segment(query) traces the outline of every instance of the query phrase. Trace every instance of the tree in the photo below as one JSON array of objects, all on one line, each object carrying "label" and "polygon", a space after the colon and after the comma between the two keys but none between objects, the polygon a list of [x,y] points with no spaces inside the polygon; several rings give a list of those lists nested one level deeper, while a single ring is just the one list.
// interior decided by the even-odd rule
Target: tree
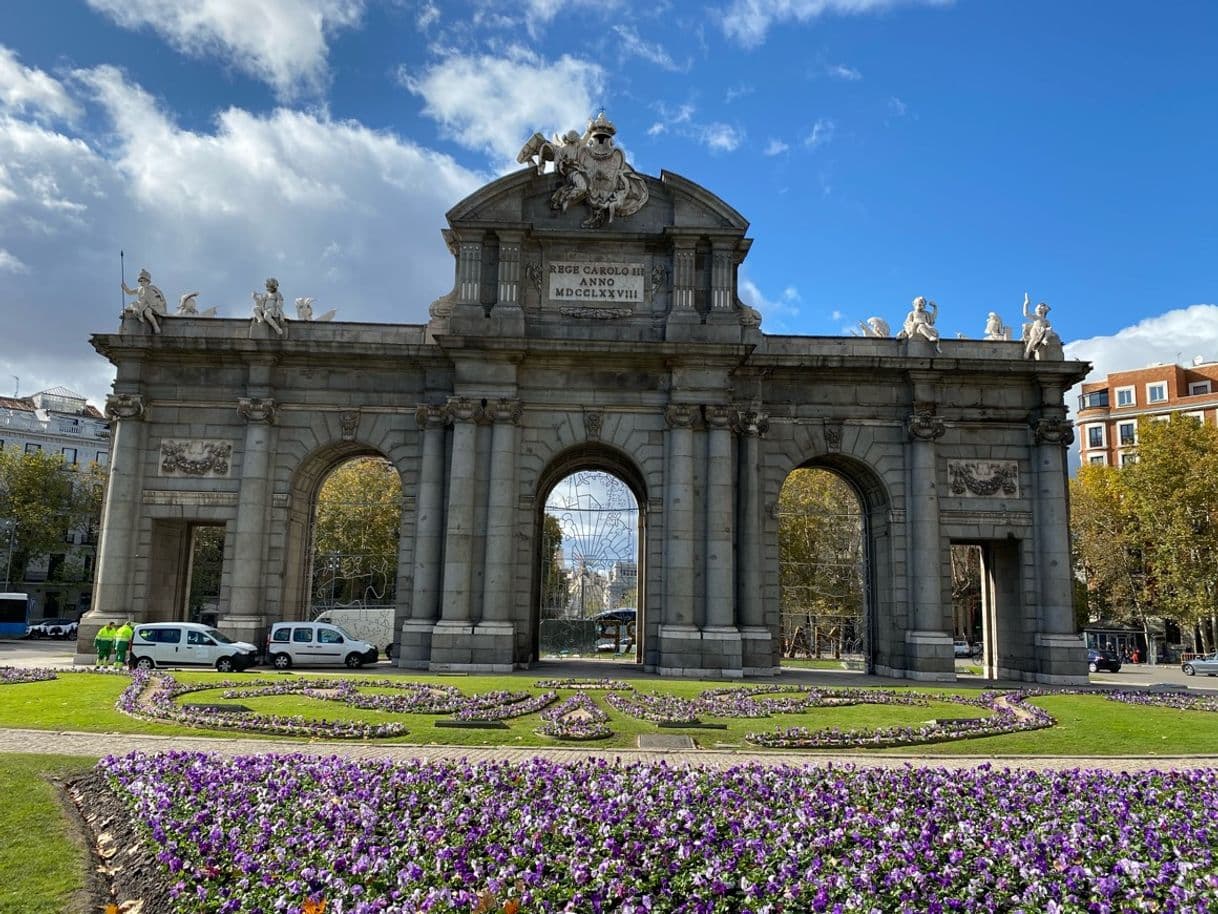
[{"label": "tree", "polygon": [[12,550],[7,559],[11,580],[23,580],[28,562],[34,557],[64,551],[65,536],[68,531],[84,527],[91,530],[96,527],[100,516],[101,494],[104,490],[105,471],[94,465],[74,473],[65,465],[62,456],[38,451],[23,453],[12,450],[0,450],[0,519],[7,522],[1,542],[8,550],[11,535]]},{"label": "tree", "polygon": [[400,477],[391,464],[381,458],[356,458],[340,466],[327,477],[318,494],[314,528],[314,559],[313,594],[315,603],[338,604],[365,602],[384,604],[392,602],[395,590],[400,529],[402,489]]},{"label": "tree", "polygon": [[1143,530],[1134,511],[1131,485],[1132,477],[1127,469],[1088,464],[1081,467],[1076,477],[1070,482],[1071,522],[1076,566],[1086,583],[1089,609],[1097,616],[1142,627],[1148,638],[1147,617],[1152,614],[1150,584],[1147,565],[1148,551]]},{"label": "tree", "polygon": [[559,616],[567,605],[569,600],[569,588],[568,575],[563,566],[562,554],[563,532],[558,518],[546,513],[543,519],[542,542],[542,605],[546,617],[553,618]]},{"label": "tree", "polygon": [[1214,629],[1218,629],[1218,428],[1177,413],[1168,422],[1141,420],[1138,427],[1137,463],[1126,469],[1132,513],[1136,516],[1152,577],[1151,583],[1157,611],[1196,629],[1205,651],[1214,650]]},{"label": "tree", "polygon": [[857,497],[847,483],[829,471],[798,468],[788,476],[779,495],[779,562],[780,596],[785,654],[790,657],[797,650],[820,655],[822,637],[832,639],[835,656],[846,641],[859,638],[863,617],[862,543],[862,520]]}]

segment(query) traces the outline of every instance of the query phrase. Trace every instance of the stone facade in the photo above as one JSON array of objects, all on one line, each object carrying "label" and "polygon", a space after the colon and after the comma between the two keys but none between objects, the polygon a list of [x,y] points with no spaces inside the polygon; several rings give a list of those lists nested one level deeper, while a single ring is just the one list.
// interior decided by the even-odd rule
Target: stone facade
[{"label": "stone facade", "polygon": [[511,670],[536,660],[542,508],[549,490],[571,470],[600,468],[621,477],[637,497],[646,527],[638,573],[644,667],[670,675],[772,675],[779,663],[777,500],[786,475],[798,467],[825,467],[845,477],[860,495],[866,519],[870,669],[926,681],[954,678],[949,546],[978,543],[986,556],[987,668],[991,674],[1042,682],[1085,682],[1082,642],[1074,632],[1067,526],[1065,449],[1071,440],[1062,394],[1085,373],[1085,363],[1024,359],[1022,342],[765,335],[756,312],[737,299],[737,270],[751,246],[744,217],[715,195],[676,174],[631,175],[634,212],[569,204],[572,178],[529,168],[489,184],[450,210],[444,236],[456,261],[454,290],[432,304],[427,325],[292,322],[284,335],[246,321],[172,318],[155,334],[128,315],[119,333],[94,335],[94,346],[115,364],[113,466],[94,611],[82,628],[81,657],[99,623],[134,611],[138,618],[173,616],[184,584],[183,544],[190,523],[223,523],[226,534],[221,626],[232,636],[260,642],[268,623],[307,614],[310,521],[315,493],[329,470],[354,455],[382,455],[400,471],[403,487],[397,611],[402,666],[435,670]]}]

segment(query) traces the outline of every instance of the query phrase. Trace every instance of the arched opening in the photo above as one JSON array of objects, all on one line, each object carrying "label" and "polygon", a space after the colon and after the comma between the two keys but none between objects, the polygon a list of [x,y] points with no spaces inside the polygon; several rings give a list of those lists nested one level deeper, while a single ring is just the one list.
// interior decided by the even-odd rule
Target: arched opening
[{"label": "arched opening", "polygon": [[778,517],[781,664],[791,666],[868,669],[871,652],[867,528],[865,508],[855,487],[836,472],[811,466],[794,469],[787,477],[779,494]]},{"label": "arched opening", "polygon": [[313,507],[310,566],[309,618],[325,613],[342,622],[336,612],[374,610],[388,613],[390,628],[396,593],[402,494],[401,478],[395,468],[382,457],[360,456],[346,460],[330,470],[318,488]]},{"label": "arched opening", "polygon": [[641,479],[621,457],[597,451],[580,451],[558,461],[544,480],[538,515],[537,560],[534,593],[534,656],[541,660],[593,660],[634,664],[643,663],[645,632],[645,577],[644,566],[645,518]]}]

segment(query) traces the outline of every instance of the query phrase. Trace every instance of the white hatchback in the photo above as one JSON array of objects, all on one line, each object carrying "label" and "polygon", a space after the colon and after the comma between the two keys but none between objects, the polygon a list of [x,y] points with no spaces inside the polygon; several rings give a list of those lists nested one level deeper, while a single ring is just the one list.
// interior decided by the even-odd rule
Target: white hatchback
[{"label": "white hatchback", "polygon": [[339,626],[320,622],[296,622],[278,622],[273,624],[269,633],[266,649],[267,662],[277,669],[287,669],[295,665],[343,665],[355,669],[366,663],[376,663],[379,649],[371,643],[354,638]]},{"label": "white hatchback", "polygon": [[163,623],[140,623],[135,625],[130,648],[130,661],[136,668],[149,669],[164,666],[213,666],[220,672],[242,671],[253,665],[257,658],[257,648],[252,644],[232,640],[215,628],[196,623],[183,622]]}]

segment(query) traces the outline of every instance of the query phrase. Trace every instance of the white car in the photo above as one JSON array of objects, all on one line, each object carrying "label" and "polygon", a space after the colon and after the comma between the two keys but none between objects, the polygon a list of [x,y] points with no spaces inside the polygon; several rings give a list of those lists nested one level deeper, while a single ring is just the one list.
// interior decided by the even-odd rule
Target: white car
[{"label": "white car", "polygon": [[956,639],[953,646],[954,654],[955,658],[967,658],[972,656],[972,648],[967,640]]},{"label": "white car", "polygon": [[350,668],[357,668],[367,663],[375,663],[378,658],[378,648],[369,642],[354,638],[339,626],[320,622],[274,622],[269,633],[266,648],[267,662],[277,669],[288,669],[296,665],[344,665]]},{"label": "white car", "polygon": [[150,669],[165,666],[213,666],[220,672],[244,671],[257,661],[257,648],[252,644],[232,640],[215,628],[196,623],[178,622],[174,623],[140,623],[135,625],[130,648],[130,663],[139,669]]},{"label": "white car", "polygon": [[78,630],[78,621],[64,618],[48,618],[29,624],[26,636],[37,639],[45,637],[59,639],[75,638]]}]

